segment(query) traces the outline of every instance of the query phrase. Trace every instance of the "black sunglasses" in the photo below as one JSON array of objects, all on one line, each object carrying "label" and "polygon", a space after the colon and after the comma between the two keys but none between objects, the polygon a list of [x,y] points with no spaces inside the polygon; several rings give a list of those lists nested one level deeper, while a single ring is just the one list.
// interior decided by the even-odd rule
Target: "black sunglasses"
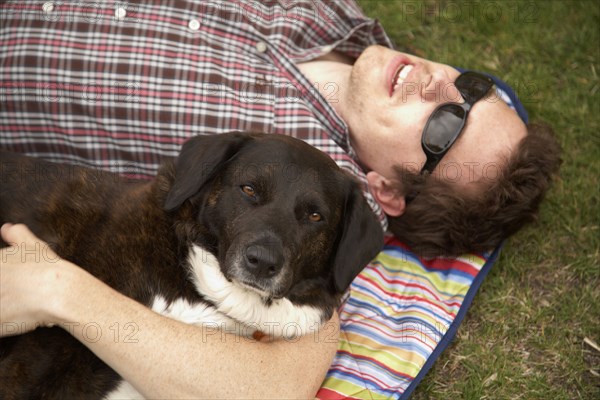
[{"label": "black sunglasses", "polygon": [[445,103],[438,106],[431,114],[424,128],[421,141],[423,149],[427,157],[426,162],[421,171],[421,174],[428,173],[432,173],[439,162],[452,146],[461,133],[465,125],[469,111],[476,102],[480,100],[487,94],[494,84],[493,80],[487,76],[473,71],[468,71],[460,74],[455,82],[455,86],[461,94],[465,101],[464,103]]}]

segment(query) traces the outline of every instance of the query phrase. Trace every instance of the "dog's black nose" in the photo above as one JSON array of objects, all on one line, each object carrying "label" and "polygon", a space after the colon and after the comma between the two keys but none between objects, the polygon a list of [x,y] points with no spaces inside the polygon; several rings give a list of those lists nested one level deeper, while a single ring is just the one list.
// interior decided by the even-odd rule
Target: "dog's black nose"
[{"label": "dog's black nose", "polygon": [[273,245],[251,244],[246,249],[245,254],[246,268],[258,278],[270,278],[276,275],[283,267],[284,258],[280,246]]}]

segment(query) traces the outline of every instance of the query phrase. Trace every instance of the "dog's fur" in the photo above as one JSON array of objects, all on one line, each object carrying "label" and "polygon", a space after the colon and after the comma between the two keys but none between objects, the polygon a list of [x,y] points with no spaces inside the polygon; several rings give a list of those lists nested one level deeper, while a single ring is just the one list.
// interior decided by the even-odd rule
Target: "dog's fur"
[{"label": "dog's fur", "polygon": [[[185,143],[176,161],[164,163],[154,181],[144,182],[126,180],[113,174],[84,168],[54,164],[12,153],[0,152],[0,222],[25,223],[38,236],[49,243],[60,256],[77,264],[120,292],[169,317],[196,324],[209,323],[249,336],[258,330],[277,337],[295,336],[304,333],[330,318],[340,295],[382,246],[382,230],[353,179],[341,171],[330,158],[302,141],[279,135],[233,133],[214,136],[198,136]],[[100,398],[125,387],[120,377],[62,328],[37,328],[28,334],[0,339],[0,399],[49,398]]]}]

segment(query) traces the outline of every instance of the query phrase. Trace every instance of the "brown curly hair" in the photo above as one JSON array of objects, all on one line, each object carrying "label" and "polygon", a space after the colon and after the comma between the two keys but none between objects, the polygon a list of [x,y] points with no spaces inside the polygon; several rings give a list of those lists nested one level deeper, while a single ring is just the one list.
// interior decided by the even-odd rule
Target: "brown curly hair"
[{"label": "brown curly hair", "polygon": [[453,184],[430,175],[422,175],[398,166],[396,170],[405,193],[419,193],[408,204],[404,213],[398,217],[388,217],[390,230],[419,255],[427,257],[440,256],[456,256],[469,252],[483,252],[493,248],[527,224],[536,220],[540,203],[548,190],[561,164],[561,149],[550,126],[540,124],[530,124],[528,128],[528,132],[492,182],[480,180],[474,193],[467,192]]}]

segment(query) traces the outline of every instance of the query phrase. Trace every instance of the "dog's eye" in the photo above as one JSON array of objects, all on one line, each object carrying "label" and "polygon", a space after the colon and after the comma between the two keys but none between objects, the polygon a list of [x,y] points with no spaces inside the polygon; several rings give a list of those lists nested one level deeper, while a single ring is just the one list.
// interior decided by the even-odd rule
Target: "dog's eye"
[{"label": "dog's eye", "polygon": [[243,185],[242,184],[241,189],[243,192],[245,194],[250,197],[252,197],[256,196],[256,192],[254,188],[252,186],[248,185]]},{"label": "dog's eye", "polygon": [[322,221],[323,218],[321,214],[317,212],[312,212],[314,213],[309,214],[309,220],[312,222],[318,222]]}]

